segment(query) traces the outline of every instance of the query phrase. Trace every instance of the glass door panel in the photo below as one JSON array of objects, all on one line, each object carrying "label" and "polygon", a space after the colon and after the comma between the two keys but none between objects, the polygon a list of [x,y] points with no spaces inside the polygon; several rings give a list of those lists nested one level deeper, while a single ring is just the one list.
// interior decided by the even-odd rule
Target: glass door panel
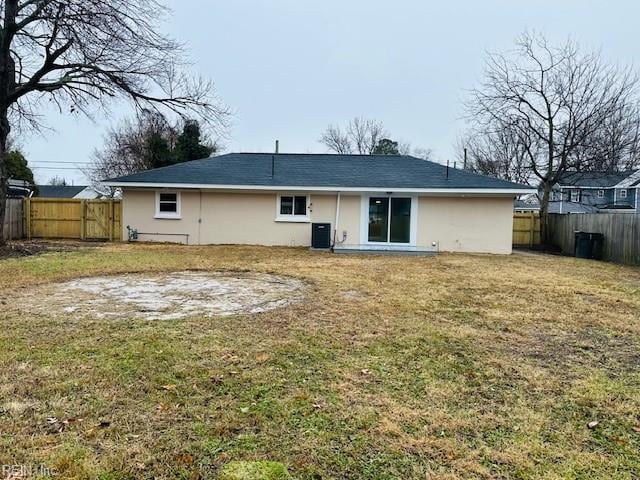
[{"label": "glass door panel", "polygon": [[368,240],[370,242],[387,242],[388,240],[389,203],[389,198],[385,197],[371,197],[369,200],[369,217]]},{"label": "glass door panel", "polygon": [[391,198],[390,233],[390,242],[395,243],[410,243],[411,211],[411,198]]}]

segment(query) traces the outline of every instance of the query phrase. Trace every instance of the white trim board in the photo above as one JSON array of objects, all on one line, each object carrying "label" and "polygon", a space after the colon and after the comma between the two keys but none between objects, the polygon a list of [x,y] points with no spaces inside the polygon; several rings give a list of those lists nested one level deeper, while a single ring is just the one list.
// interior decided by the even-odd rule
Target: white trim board
[{"label": "white trim board", "polygon": [[222,190],[273,191],[282,192],[287,191],[310,192],[355,192],[359,193],[368,192],[415,193],[438,194],[473,195],[511,195],[511,196],[537,193],[536,189],[481,188],[408,188],[378,187],[318,187],[251,185],[227,185],[205,184],[158,183],[132,182],[104,182],[105,186],[127,188],[158,188],[175,189]]}]

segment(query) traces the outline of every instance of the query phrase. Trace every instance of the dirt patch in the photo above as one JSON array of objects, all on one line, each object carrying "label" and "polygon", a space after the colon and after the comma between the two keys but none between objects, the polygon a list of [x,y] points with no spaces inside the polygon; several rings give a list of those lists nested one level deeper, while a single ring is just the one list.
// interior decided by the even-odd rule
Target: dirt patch
[{"label": "dirt patch", "polygon": [[101,245],[101,243],[93,243],[74,241],[53,241],[24,240],[20,241],[12,241],[3,246],[0,246],[0,260],[8,258],[12,258],[30,256],[52,252],[60,252],[73,251],[82,249],[91,248]]},{"label": "dirt patch", "polygon": [[193,316],[211,317],[220,315],[253,314],[288,305],[303,299],[305,283],[297,279],[266,274],[230,272],[208,272],[184,271],[164,274],[131,274],[83,278],[61,283],[43,285],[30,292],[28,298],[18,299],[18,307],[33,313],[59,313],[80,316],[90,315],[95,318],[139,318],[151,320],[178,319]]}]

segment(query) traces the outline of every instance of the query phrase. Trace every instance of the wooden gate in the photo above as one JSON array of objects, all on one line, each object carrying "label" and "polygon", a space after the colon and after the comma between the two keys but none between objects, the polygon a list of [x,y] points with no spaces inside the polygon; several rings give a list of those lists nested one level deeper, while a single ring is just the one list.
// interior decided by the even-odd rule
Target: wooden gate
[{"label": "wooden gate", "polygon": [[513,246],[527,246],[532,247],[532,246],[541,244],[540,223],[539,212],[527,212],[523,213],[514,213],[513,222]]},{"label": "wooden gate", "polygon": [[96,240],[121,240],[121,202],[117,200],[98,200],[47,198],[35,198],[25,199],[24,212],[27,238],[60,238]]}]

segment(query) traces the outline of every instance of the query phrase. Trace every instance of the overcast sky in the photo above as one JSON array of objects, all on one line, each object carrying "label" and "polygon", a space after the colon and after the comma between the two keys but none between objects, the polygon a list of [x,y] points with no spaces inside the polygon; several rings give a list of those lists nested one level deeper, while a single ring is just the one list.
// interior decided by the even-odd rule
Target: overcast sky
[{"label": "overcast sky", "polygon": [[[638,36],[640,1],[539,0],[532,2],[516,0],[385,0],[169,0],[172,12],[163,27],[189,48],[194,73],[214,79],[218,95],[235,113],[225,144],[227,151],[272,151],[275,138],[280,140],[281,152],[326,152],[317,139],[328,123],[345,123],[356,115],[382,120],[394,139],[433,149],[436,160],[453,159],[453,143],[464,127],[461,105],[465,92],[481,79],[484,52],[509,50],[518,34],[527,29],[540,32],[556,43],[570,37],[586,48],[600,49],[604,57],[613,62],[637,65],[640,55]],[[101,146],[105,130],[132,112],[126,105],[117,105],[106,115],[100,114],[92,121],[52,112],[42,112],[55,131],[19,139],[41,184],[57,174],[78,184],[86,181],[76,167],[89,162],[94,149]]]}]

